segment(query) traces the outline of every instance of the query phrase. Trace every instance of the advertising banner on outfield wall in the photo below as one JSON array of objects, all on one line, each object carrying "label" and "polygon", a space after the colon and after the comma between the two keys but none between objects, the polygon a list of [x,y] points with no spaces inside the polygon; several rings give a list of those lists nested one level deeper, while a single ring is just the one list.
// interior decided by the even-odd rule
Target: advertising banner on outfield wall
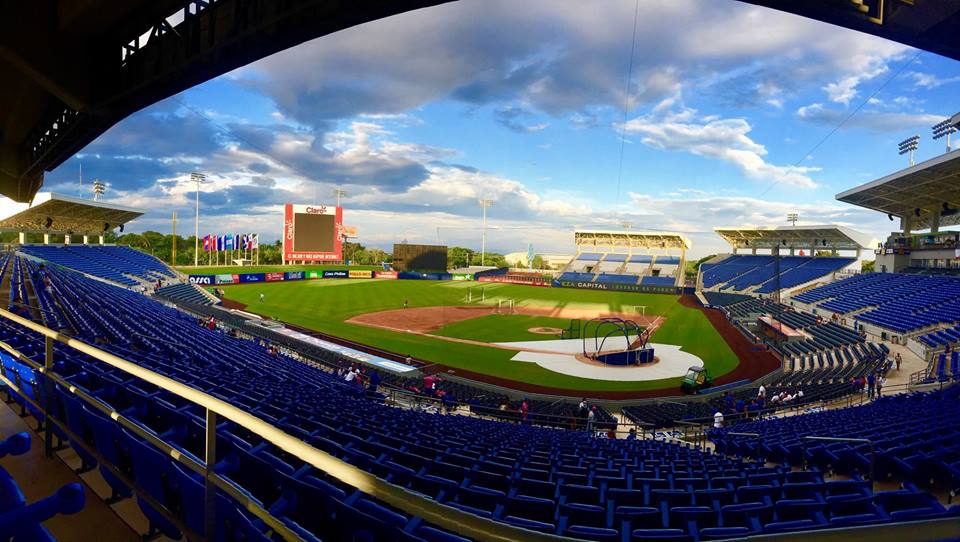
[{"label": "advertising banner on outfield wall", "polygon": [[474,277],[472,273],[452,273],[452,280],[457,281],[472,281]]},{"label": "advertising banner on outfield wall", "polygon": [[303,280],[305,277],[305,271],[296,271],[292,272],[284,272],[284,280]]},{"label": "advertising banner on outfield wall", "polygon": [[349,278],[366,279],[373,278],[373,272],[370,270],[349,270],[348,275]]},{"label": "advertising banner on outfield wall", "polygon": [[284,280],[284,272],[270,272],[265,274],[265,280],[268,282],[280,281]]},{"label": "advertising banner on outfield wall", "polygon": [[322,278],[348,278],[348,270],[324,270],[322,273]]},{"label": "advertising banner on outfield wall", "polygon": [[216,284],[233,284],[238,282],[238,276],[234,274],[219,274],[215,276],[215,280]]},{"label": "advertising banner on outfield wall", "polygon": [[632,284],[616,283],[597,283],[582,281],[559,280],[561,281],[556,281],[560,287],[598,290],[621,291],[647,293],[654,293],[675,294],[679,292],[676,286],[659,286]]},{"label": "advertising banner on outfield wall", "polygon": [[323,278],[323,276],[322,271],[306,271],[306,278],[309,279],[316,279]]},{"label": "advertising banner on outfield wall", "polygon": [[238,274],[238,283],[249,283],[264,282],[264,273],[256,273],[254,274]]},{"label": "advertising banner on outfield wall", "polygon": [[396,271],[377,271],[375,274],[375,278],[380,279],[397,279],[398,275]]},{"label": "advertising banner on outfield wall", "polygon": [[189,275],[188,279],[191,284],[204,285],[212,285],[214,282],[214,275]]}]

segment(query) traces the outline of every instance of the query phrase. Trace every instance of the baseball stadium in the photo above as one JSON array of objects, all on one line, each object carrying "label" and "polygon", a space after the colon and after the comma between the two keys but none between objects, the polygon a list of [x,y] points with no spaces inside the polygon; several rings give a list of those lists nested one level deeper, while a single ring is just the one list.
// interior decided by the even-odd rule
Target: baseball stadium
[{"label": "baseball stadium", "polygon": [[[960,49],[960,7],[928,1],[682,1],[670,8],[641,0],[609,0],[586,9],[571,2],[355,2],[131,1],[122,6],[53,0],[5,7],[0,87],[0,238],[0,539],[15,542],[83,541],[368,542],[751,540],[960,540],[960,212],[960,150],[952,149],[960,114],[953,114]],[[780,159],[817,125],[828,127],[793,166]],[[899,142],[897,164],[886,158],[902,131],[923,129],[945,150],[928,151],[918,134]],[[626,65],[608,69],[602,53],[622,53]],[[804,91],[822,100],[797,107]],[[615,131],[615,153],[601,142]],[[829,190],[827,201],[802,193]],[[648,64],[658,54],[673,65]]]}]

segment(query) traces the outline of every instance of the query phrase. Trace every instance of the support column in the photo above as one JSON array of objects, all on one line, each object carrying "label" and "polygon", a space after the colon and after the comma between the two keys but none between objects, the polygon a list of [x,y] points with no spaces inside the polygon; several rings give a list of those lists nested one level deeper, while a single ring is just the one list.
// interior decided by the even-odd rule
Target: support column
[{"label": "support column", "polygon": [[938,209],[934,210],[932,214],[931,219],[930,232],[934,234],[939,233],[939,224],[941,216],[941,211],[938,207]]},{"label": "support column", "polygon": [[99,238],[99,243],[100,245],[104,245],[105,243],[105,239],[103,235],[100,235]]},{"label": "support column", "polygon": [[89,243],[89,235],[83,235],[83,245],[88,245]]},{"label": "support column", "polygon": [[48,233],[44,233],[43,236],[43,243],[46,245],[50,244],[50,234]]},{"label": "support column", "polygon": [[901,228],[903,236],[909,236],[912,230],[913,224],[913,219],[912,215],[909,215],[901,217]]},{"label": "support column", "polygon": [[754,255],[758,254],[757,253],[757,250],[755,246],[754,248],[753,246],[751,254]]},{"label": "support column", "polygon": [[18,235],[19,235],[19,243],[22,245],[26,244],[26,232],[25,232],[20,231]]},{"label": "support column", "polygon": [[65,234],[64,237],[64,244],[66,245],[70,245],[71,243],[71,235],[69,234]]}]

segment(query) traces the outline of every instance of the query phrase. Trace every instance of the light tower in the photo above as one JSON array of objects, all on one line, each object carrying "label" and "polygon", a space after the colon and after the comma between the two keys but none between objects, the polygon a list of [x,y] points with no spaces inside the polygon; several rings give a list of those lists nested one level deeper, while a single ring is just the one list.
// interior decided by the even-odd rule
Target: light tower
[{"label": "light tower", "polygon": [[341,197],[345,197],[347,194],[347,192],[339,188],[332,189],[332,194],[336,199],[336,206],[340,208]]},{"label": "light tower", "polygon": [[494,199],[479,199],[478,202],[482,209],[482,232],[481,255],[481,266],[485,266],[485,247],[486,239],[487,217],[487,208],[494,203]]},{"label": "light tower", "polygon": [[952,151],[950,135],[958,131],[958,125],[960,125],[960,112],[937,124],[932,127],[933,139],[937,140],[946,137],[946,152]]},{"label": "light tower", "polygon": [[98,179],[93,182],[94,201],[100,201],[104,192],[105,194],[106,185]]},{"label": "light tower", "polygon": [[799,216],[798,213],[788,213],[787,216],[787,222],[791,222],[792,226],[796,226],[797,221],[799,220]]},{"label": "light tower", "polygon": [[[918,149],[920,137],[919,135],[915,135],[902,141],[898,145],[898,152],[901,156],[905,154],[909,154],[909,166],[913,166],[915,164],[914,157],[914,152]],[[949,142],[948,144],[948,150],[949,148]]]},{"label": "light tower", "polygon": [[195,261],[194,266],[197,267],[199,260],[199,197],[200,185],[205,182],[205,175],[198,172],[192,172],[188,181],[196,184],[196,199],[195,236]]}]

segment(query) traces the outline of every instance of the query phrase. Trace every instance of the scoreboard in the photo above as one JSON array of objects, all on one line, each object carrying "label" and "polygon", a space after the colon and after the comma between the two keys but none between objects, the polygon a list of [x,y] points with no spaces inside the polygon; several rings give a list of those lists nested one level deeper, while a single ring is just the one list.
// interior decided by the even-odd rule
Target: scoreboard
[{"label": "scoreboard", "polygon": [[401,243],[393,245],[393,256],[392,267],[398,271],[446,272],[447,268],[447,247],[440,245],[422,245]]},{"label": "scoreboard", "polygon": [[344,235],[342,220],[342,207],[335,206],[286,204],[284,214],[283,247],[284,261],[327,262],[342,261],[342,247]]}]

